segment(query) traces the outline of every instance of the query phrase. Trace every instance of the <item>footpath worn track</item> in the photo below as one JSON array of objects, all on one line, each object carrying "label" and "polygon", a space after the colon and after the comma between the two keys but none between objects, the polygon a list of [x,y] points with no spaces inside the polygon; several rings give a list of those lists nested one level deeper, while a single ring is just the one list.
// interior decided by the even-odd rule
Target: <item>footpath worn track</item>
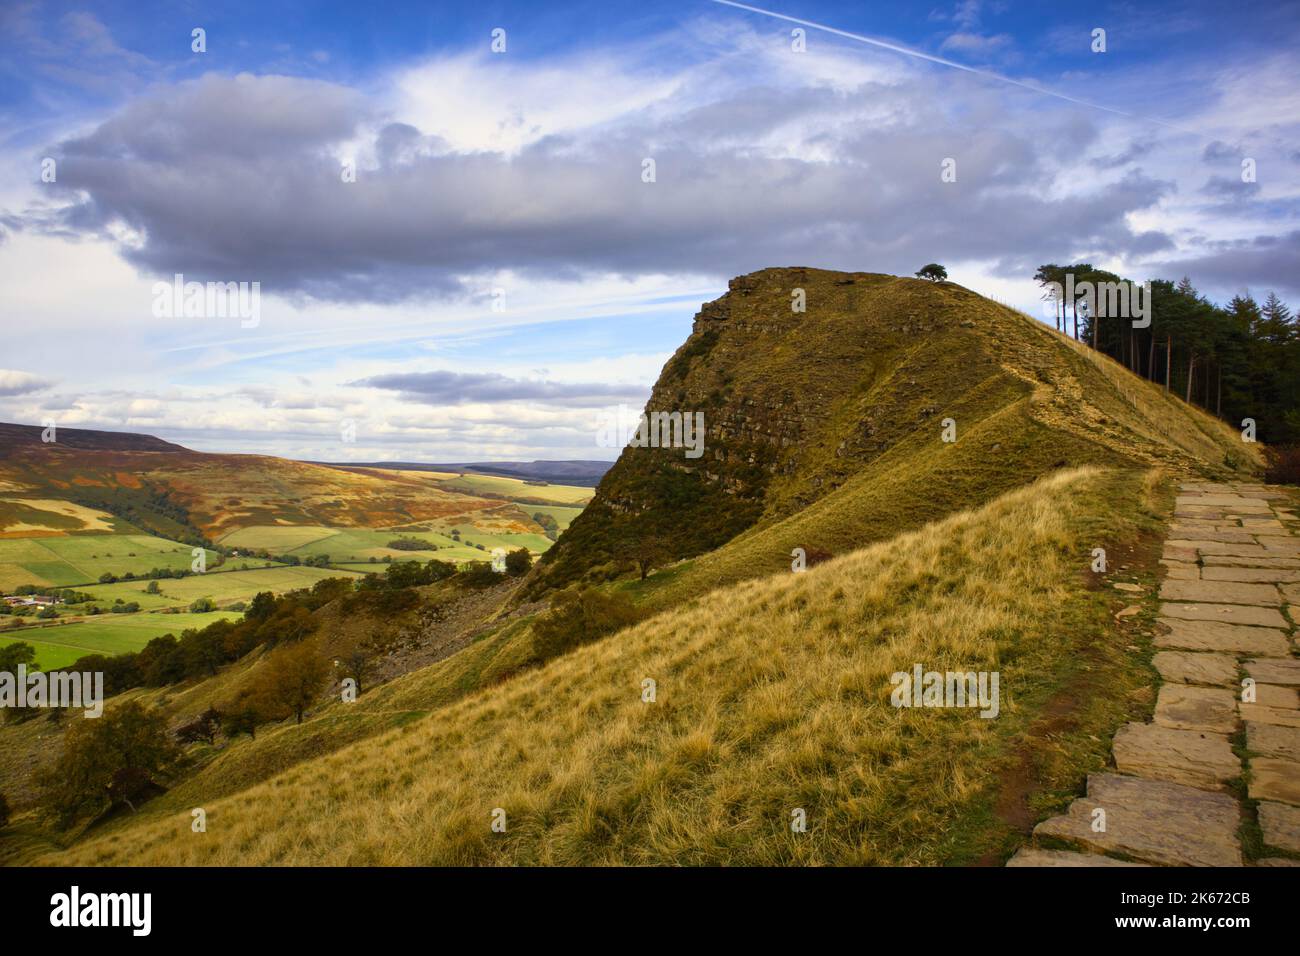
[{"label": "footpath worn track", "polygon": [[1249,865],[1300,866],[1277,851],[1300,855],[1300,672],[1295,625],[1300,619],[1300,524],[1283,490],[1257,484],[1182,483],[1162,561],[1165,567],[1153,662],[1162,679],[1151,723],[1127,723],[1112,741],[1115,770],[1089,775],[1086,795],[1074,801],[1066,812],[1036,826],[1033,842],[1010,859],[1009,866],[1247,865],[1242,846],[1242,829],[1259,825],[1265,853]]}]

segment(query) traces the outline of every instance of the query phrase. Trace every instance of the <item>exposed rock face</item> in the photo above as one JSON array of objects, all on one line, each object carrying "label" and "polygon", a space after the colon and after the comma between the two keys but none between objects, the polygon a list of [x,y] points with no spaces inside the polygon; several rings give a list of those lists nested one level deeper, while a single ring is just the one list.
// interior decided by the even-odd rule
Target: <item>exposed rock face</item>
[{"label": "exposed rock face", "polygon": [[[956,285],[868,273],[842,273],[795,267],[767,269],[733,279],[725,295],[700,307],[689,338],[663,367],[645,412],[704,416],[703,454],[689,458],[682,447],[628,447],[605,476],[592,503],[546,555],[524,590],[530,599],[578,581],[600,581],[627,571],[636,542],[651,538],[666,562],[712,551],[757,524],[770,525],[815,505],[860,478],[902,474],[888,521],[873,511],[803,544],[835,551],[934,520],[1068,465],[1133,461],[1193,469],[1224,460],[1227,450],[1203,423],[1149,421],[1130,395],[1043,325]],[[1223,548],[1263,548],[1234,541]],[[953,441],[940,439],[950,421]],[[1136,380],[1124,389],[1148,387]]]},{"label": "exposed rock face", "polygon": [[[812,269],[770,269],[731,280],[727,294],[699,309],[690,337],[666,364],[645,412],[704,412],[704,454],[692,460],[679,448],[627,448],[599,486],[595,500],[548,555],[541,576],[570,581],[576,570],[619,559],[621,537],[658,535],[672,558],[686,557],[717,547],[764,517],[785,515],[822,497],[894,445],[932,424],[937,441],[940,411],[958,391],[958,379],[967,386],[1000,374],[992,343],[980,344],[976,332],[960,329],[964,300],[983,301],[965,289],[865,273],[848,275]],[[942,377],[933,366],[935,353],[916,350],[928,342],[941,350],[944,337],[961,334],[962,375]],[[794,311],[795,292],[802,289],[807,311]]]}]

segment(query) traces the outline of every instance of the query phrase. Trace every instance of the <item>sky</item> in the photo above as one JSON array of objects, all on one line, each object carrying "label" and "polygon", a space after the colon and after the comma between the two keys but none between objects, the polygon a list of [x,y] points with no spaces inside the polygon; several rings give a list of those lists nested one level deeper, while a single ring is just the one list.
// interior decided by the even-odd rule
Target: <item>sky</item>
[{"label": "sky", "polygon": [[[0,420],[150,433],[200,450],[260,453],[323,461],[471,461],[617,457],[597,441],[607,409],[643,406],[662,365],[689,334],[695,312],[746,271],[794,265],[909,275],[932,260],[945,264],[954,282],[1037,315],[1046,315],[1032,276],[1038,263],[1087,261],[1133,279],[1189,277],[1213,301],[1271,290],[1300,306],[1300,3],[816,2],[812,0],[522,3],[0,2]],[[174,299],[174,276],[191,283],[246,283],[243,312]]]}]

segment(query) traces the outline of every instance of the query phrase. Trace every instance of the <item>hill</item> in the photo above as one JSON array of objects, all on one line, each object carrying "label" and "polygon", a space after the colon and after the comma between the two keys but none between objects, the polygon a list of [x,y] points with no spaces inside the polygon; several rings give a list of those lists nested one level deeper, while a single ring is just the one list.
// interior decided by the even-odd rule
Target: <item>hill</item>
[{"label": "hill", "polygon": [[[714,593],[467,698],[436,705],[434,675],[454,658],[379,689],[353,707],[331,703],[309,724],[232,745],[202,791],[189,785],[68,851],[33,858],[41,864],[803,864],[958,864],[1009,851],[1016,829],[993,812],[1003,783],[1027,763],[1057,802],[1071,797],[1078,768],[1103,765],[1108,730],[1142,709],[1130,692],[1148,678],[1143,661],[1112,640],[1108,594],[1077,585],[1082,558],[1098,540],[1118,552],[1132,547],[1152,522],[1140,510],[1157,506],[1140,476],[1072,468],[982,508],[816,567],[805,574],[774,577]],[[914,664],[1001,671],[1003,709],[998,720],[983,720],[971,711],[897,710],[888,705],[889,677]],[[190,806],[207,810],[208,834],[197,840],[188,832]],[[806,811],[808,833],[791,832],[791,812]],[[506,833],[489,829],[495,808],[506,813]],[[645,679],[656,681],[655,701],[644,700]],[[253,756],[276,765],[251,774]],[[337,750],[332,737],[355,741]],[[366,723],[372,736],[354,740]]]},{"label": "hill", "polygon": [[254,526],[293,525],[380,528],[434,521],[449,528],[462,523],[504,532],[541,534],[542,528],[513,503],[442,488],[428,475],[385,470],[345,470],[269,456],[201,453],[148,436],[60,428],[53,443],[42,443],[38,427],[0,424],[0,489],[17,499],[61,499],[118,516],[137,528],[181,541],[214,542],[239,529]]},{"label": "hill", "polygon": [[[159,452],[186,452],[183,447],[149,435],[73,428],[58,427],[52,436],[53,442],[72,449],[104,451]],[[0,422],[0,460],[7,458],[16,450],[21,448],[38,447],[46,443],[41,436],[46,432],[42,427]]]},{"label": "hill", "polygon": [[[1100,355],[1024,315],[958,286],[876,274],[789,268],[765,270],[733,280],[726,295],[699,310],[691,335],[664,367],[645,411],[703,413],[706,434],[702,456],[691,460],[681,449],[627,448],[601,482],[591,503],[541,563],[527,593],[534,598],[577,581],[596,582],[624,573],[640,547],[652,547],[666,563],[711,552],[745,533],[751,546],[727,553],[737,559],[728,570],[715,559],[694,572],[706,586],[788,566],[793,547],[841,552],[936,520],[1065,467],[1084,465],[1158,466],[1215,477],[1258,467],[1258,451],[1223,424]],[[791,311],[794,290],[804,290],[806,313]],[[955,428],[955,442],[941,440],[949,420]]]},{"label": "hill", "polygon": [[[666,365],[647,408],[705,412],[708,439],[699,460],[672,449],[628,448],[525,585],[408,610],[412,669],[369,689],[353,705],[324,694],[302,726],[288,723],[193,754],[200,764],[156,801],[60,848],[61,839],[24,822],[15,858],[38,863],[485,864],[687,863],[950,864],[1005,860],[1036,820],[1067,806],[1087,772],[1106,766],[1112,732],[1151,710],[1150,632],[1162,526],[1170,511],[1170,475],[1250,472],[1257,454],[1226,426],[1037,322],[963,289],[886,276],[780,269],[739,278],[724,298],[703,308],[690,338]],[[542,599],[575,581],[638,600],[645,620],[547,659],[532,640]],[[1002,686],[1000,716],[889,706],[890,676],[922,662],[927,669],[998,672]],[[253,654],[214,677],[160,698],[170,713],[192,715],[259,663]],[[640,581],[625,550],[649,540],[663,550],[662,566]],[[369,625],[327,606],[317,611],[329,639]],[[835,553],[802,574],[790,574],[792,547]],[[209,839],[192,840],[188,812],[195,805],[208,810]],[[806,290],[808,313],[788,313],[792,287]],[[1107,575],[1089,571],[1095,547],[1111,555]],[[942,441],[944,418],[956,422],[956,442]],[[504,834],[489,828],[496,809],[509,821]],[[792,812],[805,813],[807,833],[790,829]]]}]

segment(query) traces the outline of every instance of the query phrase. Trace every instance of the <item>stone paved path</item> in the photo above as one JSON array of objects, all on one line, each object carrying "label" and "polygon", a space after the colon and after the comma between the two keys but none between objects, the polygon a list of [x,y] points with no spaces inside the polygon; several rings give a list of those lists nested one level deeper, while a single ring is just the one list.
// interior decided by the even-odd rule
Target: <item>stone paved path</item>
[{"label": "stone paved path", "polygon": [[1231,784],[1244,780],[1263,836],[1266,854],[1253,865],[1300,865],[1277,850],[1300,854],[1300,661],[1295,624],[1300,623],[1300,523],[1283,490],[1257,484],[1182,483],[1161,562],[1165,569],[1153,662],[1162,679],[1151,723],[1128,723],[1113,738],[1115,771],[1089,775],[1086,796],[1075,800],[1065,814],[1045,820],[1034,829],[1034,845],[1023,848],[1009,861],[1010,866],[1244,865],[1239,831],[1249,811]]}]

